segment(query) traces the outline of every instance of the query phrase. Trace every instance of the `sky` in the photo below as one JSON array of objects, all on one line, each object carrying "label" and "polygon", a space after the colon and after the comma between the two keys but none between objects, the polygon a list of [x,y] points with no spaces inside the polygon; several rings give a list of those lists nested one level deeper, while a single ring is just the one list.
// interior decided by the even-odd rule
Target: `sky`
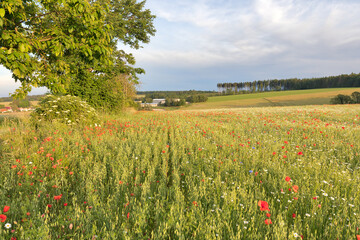
[{"label": "sky", "polygon": [[[360,21],[358,14],[360,7],[360,1],[356,0],[147,0],[146,7],[157,16],[154,23],[157,32],[148,45],[144,43],[143,48],[136,50],[121,46],[125,51],[133,53],[137,62],[135,66],[145,68],[146,74],[140,76],[141,83],[138,89],[143,91],[158,90],[216,90],[217,83],[228,82],[237,82],[272,79],[319,77],[355,73],[360,73]],[[0,67],[0,96],[6,96],[15,90],[16,86],[11,78],[11,73]],[[46,89],[37,89],[30,94],[44,93]]]}]

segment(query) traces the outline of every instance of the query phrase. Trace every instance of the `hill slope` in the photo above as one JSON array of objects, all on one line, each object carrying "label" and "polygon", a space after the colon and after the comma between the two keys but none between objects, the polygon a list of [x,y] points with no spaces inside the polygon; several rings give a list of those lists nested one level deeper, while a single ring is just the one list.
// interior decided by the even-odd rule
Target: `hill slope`
[{"label": "hill slope", "polygon": [[325,89],[297,90],[291,91],[270,92],[249,94],[224,96],[210,97],[207,102],[194,104],[188,107],[187,109],[209,109],[226,108],[249,107],[256,107],[279,106],[290,106],[313,105],[319,105],[330,104],[330,99],[339,94],[343,94],[348,95],[356,91],[360,92],[360,88],[327,88]]}]

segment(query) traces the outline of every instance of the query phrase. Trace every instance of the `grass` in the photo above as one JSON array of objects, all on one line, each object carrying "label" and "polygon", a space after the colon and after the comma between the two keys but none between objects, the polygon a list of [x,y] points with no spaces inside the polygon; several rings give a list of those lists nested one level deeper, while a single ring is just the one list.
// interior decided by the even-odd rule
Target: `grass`
[{"label": "grass", "polygon": [[139,112],[117,116],[102,116],[103,122],[98,126],[80,127],[45,123],[36,128],[28,123],[26,118],[17,122],[2,122],[4,131],[0,133],[0,215],[0,239],[234,239],[300,239],[300,235],[307,239],[356,239],[360,228],[360,128],[359,105],[342,105],[338,106],[312,106],[190,111]]},{"label": "grass", "polygon": [[203,103],[194,104],[186,108],[188,109],[202,109],[225,108],[250,107],[284,106],[320,105],[330,104],[330,99],[339,94],[344,94],[349,95],[355,91],[360,91],[360,88],[328,88],[324,89],[299,90],[291,91],[270,92],[262,93],[258,93],[238,95],[221,96],[215,97],[210,97],[207,102]]}]

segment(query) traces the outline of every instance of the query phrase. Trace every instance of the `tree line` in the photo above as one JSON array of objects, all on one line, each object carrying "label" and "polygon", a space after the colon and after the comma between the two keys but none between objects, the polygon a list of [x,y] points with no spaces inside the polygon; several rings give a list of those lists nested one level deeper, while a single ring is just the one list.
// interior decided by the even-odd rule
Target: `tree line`
[{"label": "tree line", "polygon": [[[205,102],[206,102],[209,96],[217,96],[218,94],[217,92],[213,91],[204,91],[190,90],[188,91],[140,91],[136,93],[139,95],[145,95],[145,97],[141,98],[137,98],[137,100],[141,100],[142,102],[151,103],[153,99],[164,99],[168,100],[168,104],[165,106],[178,106],[179,102],[181,102],[183,106],[185,103],[185,101],[190,103]],[[174,101],[174,99],[180,99],[180,101]]]},{"label": "tree line", "polygon": [[272,91],[295,90],[313,89],[320,88],[332,88],[355,87],[360,87],[360,74],[350,73],[352,74],[344,74],[336,76],[332,76],[316,78],[307,78],[301,79],[295,78],[285,79],[261,80],[250,82],[228,83],[217,83],[218,92],[225,95],[232,94],[241,94],[259,92]]}]

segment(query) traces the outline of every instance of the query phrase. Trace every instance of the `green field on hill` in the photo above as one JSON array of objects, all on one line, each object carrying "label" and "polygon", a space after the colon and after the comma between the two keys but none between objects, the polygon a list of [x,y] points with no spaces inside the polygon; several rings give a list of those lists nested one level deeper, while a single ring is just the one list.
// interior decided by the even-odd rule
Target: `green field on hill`
[{"label": "green field on hill", "polygon": [[260,93],[233,95],[210,97],[207,102],[194,104],[188,107],[187,109],[208,109],[248,107],[256,107],[279,106],[291,106],[314,105],[319,105],[330,104],[330,99],[339,94],[344,94],[349,95],[356,91],[360,92],[360,88],[327,88],[325,89],[295,90],[293,91],[268,92]]}]

